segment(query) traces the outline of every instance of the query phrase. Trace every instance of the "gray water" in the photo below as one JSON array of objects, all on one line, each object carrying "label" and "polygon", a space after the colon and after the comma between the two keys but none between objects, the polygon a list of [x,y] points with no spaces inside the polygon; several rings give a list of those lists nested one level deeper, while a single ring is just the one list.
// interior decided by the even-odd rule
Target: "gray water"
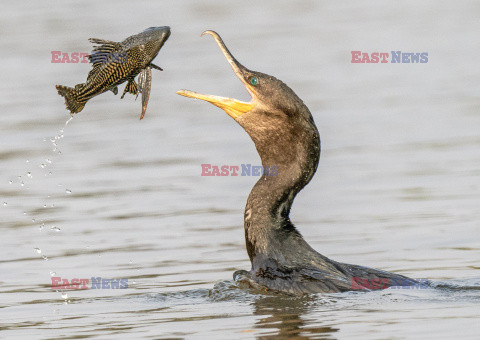
[{"label": "gray water", "polygon": [[[333,1],[107,1],[3,1],[0,17],[0,127],[0,250],[0,337],[56,339],[75,338],[258,338],[274,336],[326,339],[478,338],[480,331],[480,231],[480,70],[479,61],[480,3],[473,1],[375,1],[346,3]],[[231,279],[234,270],[250,268],[244,244],[243,207],[256,177],[201,177],[201,164],[226,165],[261,164],[248,135],[221,110],[203,102],[183,98],[174,93],[181,88],[247,100],[248,95],[210,36],[199,38],[204,29],[218,30],[237,59],[249,68],[277,76],[293,88],[311,110],[322,137],[322,158],[316,176],[295,201],[291,218],[314,249],[335,260],[378,268],[433,281],[433,288],[317,295],[301,298],[264,294],[236,286]],[[166,71],[153,73],[152,93],[145,118],[140,122],[141,102],[129,94],[123,100],[109,92],[91,100],[82,112],[71,119],[53,85],[73,85],[84,81],[90,68],[89,64],[51,64],[51,51],[90,52],[89,37],[119,41],[150,26],[170,25],[173,33],[154,62]],[[351,50],[370,52],[429,52],[428,64],[351,64]],[[51,277],[128,279],[128,289],[52,290]]]}]

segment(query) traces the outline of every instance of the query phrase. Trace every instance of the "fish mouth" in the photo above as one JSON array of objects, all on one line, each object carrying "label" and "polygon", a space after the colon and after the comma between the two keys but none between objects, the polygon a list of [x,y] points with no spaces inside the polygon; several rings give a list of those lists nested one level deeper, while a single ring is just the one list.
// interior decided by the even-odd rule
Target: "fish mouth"
[{"label": "fish mouth", "polygon": [[187,90],[180,90],[175,93],[187,97],[199,99],[206,101],[222,109],[231,117],[235,120],[242,115],[252,110],[256,105],[256,97],[255,92],[251,85],[246,80],[246,75],[249,71],[235,59],[226,46],[221,38],[215,31],[208,30],[203,32],[201,36],[207,34],[212,35],[232,68],[236,76],[241,80],[251,97],[250,102],[245,102],[232,98],[203,94]]}]

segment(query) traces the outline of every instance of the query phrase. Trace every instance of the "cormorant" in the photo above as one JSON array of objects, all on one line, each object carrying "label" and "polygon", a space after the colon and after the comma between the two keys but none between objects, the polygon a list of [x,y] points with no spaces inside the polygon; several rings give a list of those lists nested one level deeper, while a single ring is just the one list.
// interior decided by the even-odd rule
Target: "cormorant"
[{"label": "cormorant", "polygon": [[320,137],[310,111],[300,98],[283,82],[272,76],[247,69],[235,59],[217,33],[209,30],[202,33],[212,35],[235,73],[251,95],[251,101],[243,102],[235,99],[203,94],[185,90],[177,91],[180,95],[204,100],[222,109],[244,128],[254,142],[264,169],[276,168],[277,175],[273,176],[266,172],[261,177],[250,192],[245,208],[244,223],[246,247],[252,266],[249,272],[243,270],[234,272],[234,280],[247,283],[255,288],[299,295],[306,293],[325,293],[358,290],[370,290],[387,288],[391,286],[405,286],[418,284],[417,281],[394,273],[333,261],[314,250],[304,239],[291,222],[289,215],[293,200],[300,190],[308,184],[316,171],[320,155]]}]

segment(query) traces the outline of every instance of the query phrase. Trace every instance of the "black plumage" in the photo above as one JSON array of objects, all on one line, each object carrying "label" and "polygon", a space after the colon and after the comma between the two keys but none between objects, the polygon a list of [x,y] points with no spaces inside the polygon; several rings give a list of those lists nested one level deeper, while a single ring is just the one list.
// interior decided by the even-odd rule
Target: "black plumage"
[{"label": "black plumage", "polygon": [[205,100],[221,108],[241,125],[252,139],[259,154],[264,168],[274,166],[278,167],[278,176],[262,175],[251,191],[245,207],[244,223],[246,247],[252,266],[251,271],[238,271],[234,273],[235,280],[247,283],[251,286],[260,289],[267,289],[292,294],[339,292],[359,289],[364,290],[385,288],[395,285],[409,286],[419,282],[401,275],[355,265],[341,263],[331,260],[312,249],[297,230],[289,218],[290,209],[296,195],[310,182],[318,166],[320,155],[320,137],[310,111],[300,98],[285,84],[273,76],[249,70],[240,64],[229,51],[218,34],[212,31],[205,31],[214,37],[238,78],[242,81],[252,98],[250,102],[243,102],[235,99],[201,94],[185,90],[177,91],[181,95]]}]

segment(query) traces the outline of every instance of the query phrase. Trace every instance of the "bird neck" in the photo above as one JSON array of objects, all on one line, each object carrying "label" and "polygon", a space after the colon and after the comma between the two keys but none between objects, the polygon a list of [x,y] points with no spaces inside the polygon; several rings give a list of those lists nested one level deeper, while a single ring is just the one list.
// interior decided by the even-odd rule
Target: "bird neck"
[{"label": "bird neck", "polygon": [[297,137],[298,142],[293,145],[277,146],[281,149],[287,147],[296,151],[296,157],[290,158],[287,163],[279,157],[276,162],[272,156],[276,152],[265,152],[266,150],[256,143],[265,170],[262,176],[253,187],[248,198],[245,210],[244,221],[246,243],[247,251],[251,261],[259,254],[275,258],[283,255],[277,253],[286,248],[279,243],[293,234],[297,234],[301,238],[289,218],[290,210],[295,197],[309,182],[316,171],[320,155],[320,141],[318,132],[314,124],[312,130],[307,134]]}]

